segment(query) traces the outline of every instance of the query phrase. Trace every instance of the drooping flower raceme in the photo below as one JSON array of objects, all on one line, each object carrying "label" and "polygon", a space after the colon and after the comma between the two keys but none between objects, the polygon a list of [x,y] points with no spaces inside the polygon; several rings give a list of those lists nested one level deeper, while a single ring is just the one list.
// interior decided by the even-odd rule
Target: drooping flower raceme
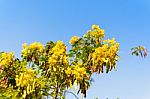
[{"label": "drooping flower raceme", "polygon": [[[3,53],[1,54],[0,63],[0,86],[3,87],[8,87],[8,78],[9,72],[5,70],[9,70],[7,69],[11,68],[12,64],[13,64],[14,54],[15,53],[11,52],[9,53]],[[8,74],[6,75],[4,77],[4,74]]]},{"label": "drooping flower raceme", "polygon": [[[118,58],[117,54],[116,54],[119,49],[119,43],[116,42],[114,38],[111,40],[104,40],[103,43],[100,47],[96,48],[93,54],[92,55],[92,59],[93,65],[97,66],[94,68],[98,68],[102,69],[103,67],[104,66],[108,66],[106,67],[111,68],[108,70],[112,69],[114,67],[115,69],[116,62],[118,59]],[[101,70],[99,71],[103,72],[103,70]]]},{"label": "drooping flower raceme", "polygon": [[52,49],[50,53],[49,60],[49,64],[54,66],[55,65],[58,63],[61,64],[68,65],[69,63],[67,54],[66,49],[66,48],[65,44],[61,41],[57,41],[56,44]]},{"label": "drooping flower raceme", "polygon": [[12,64],[14,56],[14,53],[12,52],[8,53],[2,53],[0,60],[0,68],[8,67],[11,63]]},{"label": "drooping flower raceme", "polygon": [[38,77],[37,79],[35,72],[34,74],[34,70],[30,68],[31,69],[24,68],[22,73],[21,73],[18,75],[16,75],[16,80],[15,78],[16,82],[16,86],[17,86],[24,89],[22,94],[23,98],[27,97],[25,96],[28,95],[36,90],[35,89],[36,85],[38,85],[37,80],[38,82]]}]

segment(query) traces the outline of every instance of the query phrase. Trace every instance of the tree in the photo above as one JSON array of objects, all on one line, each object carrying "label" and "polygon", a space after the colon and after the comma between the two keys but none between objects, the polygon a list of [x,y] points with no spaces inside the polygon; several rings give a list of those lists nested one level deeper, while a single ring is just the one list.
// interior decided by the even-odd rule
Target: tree
[{"label": "tree", "polygon": [[15,57],[13,52],[8,53],[4,52],[0,52],[0,97],[17,99],[22,98],[29,99],[33,98],[38,99],[44,96],[50,96],[54,99],[59,99],[57,98],[65,99],[65,93],[68,88],[72,89],[73,85],[78,91],[78,93],[82,93],[86,98],[86,92],[90,86],[91,76],[92,74],[97,73],[99,74],[105,72],[107,73],[112,70],[116,68],[116,62],[118,61],[119,57],[117,53],[119,49],[119,43],[116,42],[114,38],[112,39],[104,40],[104,30],[97,25],[93,25],[91,30],[89,30],[86,34],[81,37],[73,36],[70,41],[71,48],[67,53],[67,46],[61,41],[54,42],[52,41],[47,42],[45,46],[41,43],[37,42],[27,45],[26,43],[23,44],[23,48],[21,56],[21,60]]}]

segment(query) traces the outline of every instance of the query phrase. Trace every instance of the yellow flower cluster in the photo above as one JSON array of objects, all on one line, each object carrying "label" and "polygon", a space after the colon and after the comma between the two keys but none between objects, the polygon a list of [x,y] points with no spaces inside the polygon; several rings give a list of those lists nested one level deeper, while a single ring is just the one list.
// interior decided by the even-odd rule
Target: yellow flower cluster
[{"label": "yellow flower cluster", "polygon": [[74,44],[79,40],[79,37],[77,36],[73,36],[70,41],[69,43],[73,45]]},{"label": "yellow flower cluster", "polygon": [[7,67],[13,62],[14,54],[15,53],[12,52],[8,53],[2,53],[2,55],[0,59],[0,68],[4,68]]},{"label": "yellow flower cluster", "polygon": [[110,39],[112,40],[108,39],[109,40],[103,40],[104,43],[108,43],[112,45],[117,44],[117,45],[120,44],[115,41],[115,38]]},{"label": "yellow flower cluster", "polygon": [[97,25],[92,25],[92,30],[88,31],[89,32],[85,35],[90,36],[90,35],[96,38],[100,38],[98,37],[102,38],[106,35],[104,35],[104,30],[102,29]]},{"label": "yellow flower cluster", "polygon": [[80,81],[81,80],[85,77],[86,73],[86,69],[83,67],[76,66],[74,69],[73,74],[75,75],[76,79]]},{"label": "yellow flower cluster", "polygon": [[28,46],[25,42],[22,46],[23,46],[22,55],[25,56],[26,56],[30,53],[34,51],[37,51],[41,53],[44,51],[44,47],[42,43],[36,42],[33,43],[29,45]]},{"label": "yellow flower cluster", "polygon": [[[17,86],[22,86],[20,87],[29,86],[27,85],[34,82],[34,78],[32,77],[35,77],[34,70],[30,69],[26,69],[25,71],[20,74],[20,77],[18,74],[16,77],[16,82]],[[31,78],[32,78],[32,79],[31,80]]]},{"label": "yellow flower cluster", "polygon": [[86,71],[85,67],[82,67],[83,63],[82,62],[78,62],[77,65],[76,64],[72,72],[73,75],[74,73],[76,80],[81,81],[84,77],[88,76],[86,75]]},{"label": "yellow flower cluster", "polygon": [[57,55],[55,56],[66,54],[66,48],[65,44],[61,41],[57,41],[55,46],[54,46],[52,50],[53,50],[54,55]]},{"label": "yellow flower cluster", "polygon": [[112,64],[113,65],[116,61],[116,55],[119,48],[119,43],[116,42],[114,38],[111,40],[104,40],[104,44],[101,46],[95,49],[94,54],[93,52],[92,58],[93,64],[94,64],[98,65],[98,63],[101,67],[105,61],[106,64],[108,62]]},{"label": "yellow flower cluster", "polygon": [[[87,68],[83,67],[83,63],[82,62],[78,62],[77,64],[72,66],[72,68],[68,67],[66,71],[64,72],[66,73],[68,78],[69,78],[68,82],[70,87],[70,90],[72,90],[72,86],[74,83],[74,87],[76,91],[78,83],[79,82],[83,80],[83,78],[87,78],[88,77],[89,78],[87,74],[86,69]],[[71,75],[72,75],[75,77],[75,81],[72,85],[72,80],[70,80]]]},{"label": "yellow flower cluster", "polygon": [[69,66],[66,71],[65,71],[67,75],[71,75],[72,74],[72,70]]},{"label": "yellow flower cluster", "polygon": [[15,81],[16,79],[16,85],[19,87],[24,87],[23,97],[25,98],[26,96],[27,95],[34,91],[35,91],[35,85],[37,80],[36,76],[34,72],[34,70],[30,69],[24,69],[26,70],[19,75],[16,75]]},{"label": "yellow flower cluster", "polygon": [[[3,74],[4,68],[8,68],[6,69],[10,68],[11,65],[12,67],[14,57],[14,53],[12,52],[8,53],[3,53],[1,54],[0,63],[0,76],[2,72]],[[6,76],[0,79],[0,86],[2,87],[6,87],[4,88],[8,87],[8,77]],[[4,71],[7,72],[9,71]]]},{"label": "yellow flower cluster", "polygon": [[104,35],[104,30],[102,29],[97,25],[93,25],[92,28],[93,32],[92,33],[93,36],[97,38],[98,37],[102,37],[103,39]]},{"label": "yellow flower cluster", "polygon": [[61,41],[57,41],[56,44],[52,49],[52,54],[49,58],[49,64],[51,65],[55,65],[57,62],[61,64],[63,63],[64,65],[68,65],[69,61],[68,63],[68,58],[66,50],[66,48],[65,44]]}]

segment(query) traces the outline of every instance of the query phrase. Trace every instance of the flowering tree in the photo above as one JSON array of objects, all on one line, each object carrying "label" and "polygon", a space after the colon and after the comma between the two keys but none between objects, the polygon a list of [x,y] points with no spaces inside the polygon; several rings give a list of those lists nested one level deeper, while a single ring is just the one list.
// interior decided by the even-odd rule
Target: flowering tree
[{"label": "flowering tree", "polygon": [[119,48],[119,43],[116,42],[114,38],[112,39],[104,40],[104,30],[97,25],[93,25],[91,30],[88,31],[85,35],[81,37],[73,36],[70,41],[71,48],[67,53],[67,46],[61,41],[54,42],[52,41],[47,42],[45,46],[39,42],[35,42],[31,44],[27,45],[26,43],[23,44],[23,48],[21,56],[21,60],[15,57],[13,52],[8,53],[4,52],[0,52],[0,97],[17,99],[22,98],[29,99],[34,98],[38,99],[44,96],[50,96],[55,99],[59,98],[64,99],[65,97],[65,93],[68,88],[72,89],[73,85],[78,91],[78,93],[82,93],[86,98],[86,92],[90,86],[91,77],[94,72],[99,74],[105,72],[107,73],[112,70],[116,68],[116,62],[118,61],[118,57],[117,53]]}]

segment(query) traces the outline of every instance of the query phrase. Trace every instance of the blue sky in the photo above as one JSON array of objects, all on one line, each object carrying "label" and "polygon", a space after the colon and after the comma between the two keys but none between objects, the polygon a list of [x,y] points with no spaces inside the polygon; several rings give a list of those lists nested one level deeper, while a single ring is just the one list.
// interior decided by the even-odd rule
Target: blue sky
[{"label": "blue sky", "polygon": [[[87,93],[87,99],[93,99],[98,96],[101,99],[106,99],[107,97],[111,99],[116,99],[118,96],[121,99],[150,99],[150,58],[142,59],[131,55],[130,49],[135,46],[140,45],[144,45],[150,50],[149,42],[150,42],[150,0],[0,0],[0,50],[9,52],[13,50],[18,58],[22,48],[21,46],[23,42],[31,43],[35,41],[41,42],[45,44],[47,41],[51,40],[55,41],[59,40],[63,40],[69,46],[68,40],[74,35],[81,36],[89,30],[92,24],[98,24],[101,28],[105,29],[106,38],[110,38],[114,37],[120,44],[120,49],[119,54],[121,58],[117,65],[117,71],[113,71],[108,74],[92,75],[95,80],[91,87]],[[68,95],[69,98],[73,99],[75,98]]]}]

